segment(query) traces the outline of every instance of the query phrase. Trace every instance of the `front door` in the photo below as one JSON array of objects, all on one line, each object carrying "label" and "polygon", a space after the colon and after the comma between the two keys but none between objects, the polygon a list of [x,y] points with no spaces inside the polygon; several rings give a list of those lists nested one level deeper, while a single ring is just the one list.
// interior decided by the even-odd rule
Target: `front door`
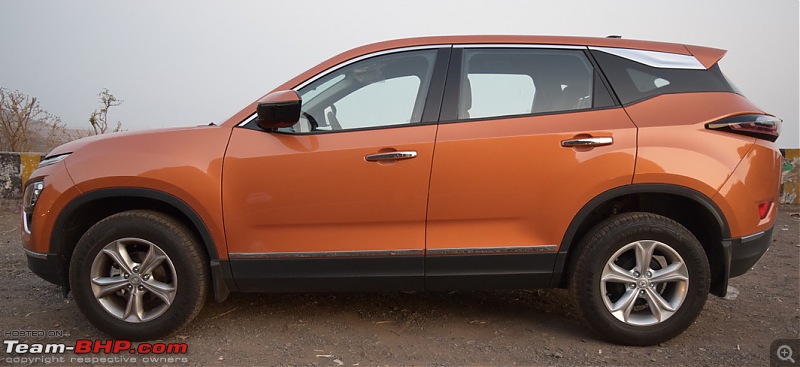
[{"label": "front door", "polygon": [[301,121],[293,127],[271,132],[262,131],[252,123],[234,129],[225,158],[223,173],[223,196],[224,216],[231,269],[240,290],[322,290],[419,289],[423,287],[425,228],[427,196],[436,130],[436,113],[425,112],[430,89],[434,79],[443,84],[443,78],[434,78],[437,55],[449,53],[448,49],[425,49],[392,53],[362,59],[327,73],[296,89],[303,100]]}]

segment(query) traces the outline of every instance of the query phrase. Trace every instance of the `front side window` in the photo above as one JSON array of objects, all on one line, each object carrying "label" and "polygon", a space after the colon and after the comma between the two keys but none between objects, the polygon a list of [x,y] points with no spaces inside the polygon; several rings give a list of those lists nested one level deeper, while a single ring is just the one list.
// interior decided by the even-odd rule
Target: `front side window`
[{"label": "front side window", "polygon": [[461,70],[461,87],[458,106],[458,119],[481,118],[588,109],[593,107],[594,69],[584,53],[579,50],[535,49],[466,49],[463,54]]},{"label": "front side window", "polygon": [[293,126],[279,131],[299,133],[334,131],[404,125],[421,122],[426,97],[432,74],[436,54],[436,50],[409,51],[373,57],[347,65],[326,75],[299,89],[298,93],[302,99],[301,120]]}]

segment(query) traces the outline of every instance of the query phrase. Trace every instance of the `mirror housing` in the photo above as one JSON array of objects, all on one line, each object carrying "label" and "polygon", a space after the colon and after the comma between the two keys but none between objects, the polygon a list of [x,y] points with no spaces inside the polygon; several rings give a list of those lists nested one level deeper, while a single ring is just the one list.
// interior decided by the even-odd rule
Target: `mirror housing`
[{"label": "mirror housing", "polygon": [[282,90],[269,93],[257,102],[257,112],[256,122],[259,127],[266,130],[273,130],[279,128],[290,127],[298,122],[301,114],[301,98],[294,90]]}]

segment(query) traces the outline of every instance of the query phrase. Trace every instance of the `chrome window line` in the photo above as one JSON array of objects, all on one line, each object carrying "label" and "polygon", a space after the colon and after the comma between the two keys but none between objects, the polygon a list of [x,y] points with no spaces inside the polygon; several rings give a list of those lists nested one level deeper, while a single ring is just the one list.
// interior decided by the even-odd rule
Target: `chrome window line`
[{"label": "chrome window line", "polygon": [[456,48],[528,48],[551,49],[572,49],[583,50],[587,49],[587,46],[571,45],[540,44],[503,44],[491,43],[489,44],[455,44],[451,47]]},{"label": "chrome window line", "polygon": [[[415,46],[396,48],[378,51],[347,60],[331,67],[290,89],[297,91],[323,77],[341,68],[363,60],[392,53],[396,53],[421,50],[434,49],[445,47],[452,47],[448,44],[439,44],[433,45]],[[237,126],[241,127],[252,121],[256,116],[255,112],[240,123]]]}]

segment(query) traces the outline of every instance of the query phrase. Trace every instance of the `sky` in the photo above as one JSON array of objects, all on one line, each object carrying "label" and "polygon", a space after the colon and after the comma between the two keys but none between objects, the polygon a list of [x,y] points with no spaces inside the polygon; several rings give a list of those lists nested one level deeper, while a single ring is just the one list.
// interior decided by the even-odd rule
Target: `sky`
[{"label": "sky", "polygon": [[345,0],[266,1],[152,0],[122,1],[90,0],[0,0],[0,86],[37,97],[43,108],[60,117],[70,127],[89,128],[88,117],[99,105],[98,93],[105,87],[124,103],[111,109],[109,118],[129,130],[220,123],[283,82],[334,55],[360,45],[390,39],[432,35],[501,34],[592,36],[602,37],[613,34],[628,38],[701,45],[729,50],[720,63],[723,71],[754,104],[784,120],[783,132],[777,144],[782,148],[800,148],[800,93],[800,28],[800,2],[796,0],[675,0],[666,1],[608,0],[517,1],[507,0],[405,0],[401,1]]}]

